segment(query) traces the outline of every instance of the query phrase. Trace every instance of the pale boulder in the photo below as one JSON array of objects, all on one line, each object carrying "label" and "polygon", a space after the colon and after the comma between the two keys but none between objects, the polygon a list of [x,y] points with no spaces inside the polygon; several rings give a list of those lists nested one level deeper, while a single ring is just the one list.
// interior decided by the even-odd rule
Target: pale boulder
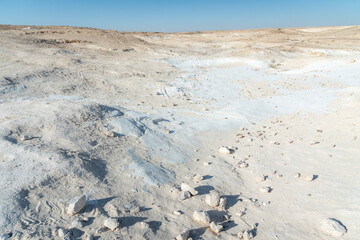
[{"label": "pale boulder", "polygon": [[80,197],[75,199],[70,203],[68,207],[67,212],[70,215],[74,215],[78,213],[86,206],[87,200],[85,195],[83,195]]}]

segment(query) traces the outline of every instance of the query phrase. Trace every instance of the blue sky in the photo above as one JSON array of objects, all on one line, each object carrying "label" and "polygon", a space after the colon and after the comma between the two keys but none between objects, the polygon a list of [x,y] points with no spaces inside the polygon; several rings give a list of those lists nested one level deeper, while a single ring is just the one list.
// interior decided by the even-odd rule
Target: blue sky
[{"label": "blue sky", "polygon": [[153,0],[69,0],[0,0],[0,24],[37,25],[59,25],[82,26],[125,31],[162,31],[166,32],[185,31],[228,30],[258,28],[272,28],[295,27],[356,25],[360,25],[360,0],[236,0]]}]

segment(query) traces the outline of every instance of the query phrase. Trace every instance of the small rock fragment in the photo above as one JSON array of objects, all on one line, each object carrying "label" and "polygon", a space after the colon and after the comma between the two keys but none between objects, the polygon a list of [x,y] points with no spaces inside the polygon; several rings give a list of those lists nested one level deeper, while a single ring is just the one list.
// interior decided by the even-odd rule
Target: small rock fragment
[{"label": "small rock fragment", "polygon": [[303,176],[303,180],[307,182],[310,182],[314,180],[315,178],[316,177],[312,174],[304,174]]},{"label": "small rock fragment", "polygon": [[250,165],[248,163],[244,162],[243,162],[239,164],[239,167],[242,168],[246,168]]},{"label": "small rock fragment", "polygon": [[24,135],[20,137],[20,141],[25,141],[34,139],[35,138],[29,135]]},{"label": "small rock fragment", "polygon": [[79,217],[79,220],[83,222],[88,222],[89,220],[89,218],[87,217]]},{"label": "small rock fragment", "polygon": [[58,236],[62,238],[65,237],[65,236],[68,232],[68,230],[60,228],[58,230]]},{"label": "small rock fragment", "polygon": [[173,211],[173,214],[178,216],[183,214],[182,213],[182,212],[178,210],[174,210],[176,211]]},{"label": "small rock fragment", "polygon": [[260,175],[262,176],[259,176],[256,178],[256,182],[264,182],[266,180],[266,176],[264,175]]},{"label": "small rock fragment", "polygon": [[322,231],[326,234],[335,237],[342,237],[347,231],[346,227],[339,222],[338,220],[331,218],[326,218],[328,219],[323,219],[320,223],[319,227],[321,231]]},{"label": "small rock fragment", "polygon": [[186,191],[190,192],[192,196],[193,195],[194,196],[198,194],[198,191],[197,191],[192,187],[187,184],[183,183],[181,185],[181,190],[185,192]]},{"label": "small rock fragment", "polygon": [[230,154],[231,152],[228,147],[223,146],[218,149],[219,153],[226,154]]},{"label": "small rock fragment", "polygon": [[223,230],[223,226],[221,225],[216,224],[215,222],[211,222],[210,225],[210,230],[215,233],[217,234]]},{"label": "small rock fragment", "polygon": [[220,196],[218,192],[213,190],[214,191],[212,191],[208,194],[205,196],[205,200],[206,204],[210,205],[208,206],[217,207],[219,204],[220,200]]},{"label": "small rock fragment", "polygon": [[188,191],[181,191],[178,195],[178,199],[181,201],[185,200],[191,197],[191,193]]},{"label": "small rock fragment", "polygon": [[294,176],[296,178],[298,178],[302,175],[299,173],[295,173]]},{"label": "small rock fragment", "polygon": [[0,236],[0,240],[4,240],[8,239],[13,236],[13,233],[11,232],[7,232],[9,233],[5,233]]},{"label": "small rock fragment", "polygon": [[71,223],[71,228],[78,228],[79,229],[83,227],[83,223],[78,219],[74,221]]},{"label": "small rock fragment", "polygon": [[246,214],[246,209],[243,209],[236,213],[237,216],[241,218],[243,216]]},{"label": "small rock fragment", "polygon": [[210,217],[207,212],[203,211],[194,211],[194,212],[192,216],[193,220],[197,222],[205,225],[209,225],[210,221]]},{"label": "small rock fragment", "polygon": [[244,232],[242,236],[243,240],[250,240],[254,238],[252,231],[248,230],[244,231]]},{"label": "small rock fragment", "polygon": [[94,240],[94,237],[91,235],[86,235],[85,238],[85,240]]},{"label": "small rock fragment", "polygon": [[108,137],[115,137],[115,133],[113,131],[109,130],[106,130],[102,131],[102,134]]},{"label": "small rock fragment", "polygon": [[86,197],[87,196],[83,195],[80,197],[75,199],[70,203],[68,207],[67,212],[69,215],[73,215],[79,213],[86,205]]},{"label": "small rock fragment", "polygon": [[109,230],[113,231],[119,227],[119,223],[118,219],[112,218],[108,218],[104,221],[103,226],[106,228],[111,229]]},{"label": "small rock fragment", "polygon": [[203,180],[203,176],[199,175],[200,174],[195,174],[192,178],[193,181],[198,182],[202,181]]},{"label": "small rock fragment", "polygon": [[100,234],[106,231],[107,230],[103,227],[99,227],[96,231],[97,234]]},{"label": "small rock fragment", "polygon": [[185,229],[183,232],[176,237],[176,240],[187,240],[189,239],[190,231],[189,229]]},{"label": "small rock fragment", "polygon": [[219,207],[221,210],[226,210],[227,204],[227,199],[225,198],[220,198]]},{"label": "small rock fragment", "polygon": [[262,193],[269,193],[271,190],[271,188],[269,187],[262,187],[258,190]]},{"label": "small rock fragment", "polygon": [[130,213],[133,214],[139,213],[141,210],[142,209],[138,206],[134,206],[130,209]]}]

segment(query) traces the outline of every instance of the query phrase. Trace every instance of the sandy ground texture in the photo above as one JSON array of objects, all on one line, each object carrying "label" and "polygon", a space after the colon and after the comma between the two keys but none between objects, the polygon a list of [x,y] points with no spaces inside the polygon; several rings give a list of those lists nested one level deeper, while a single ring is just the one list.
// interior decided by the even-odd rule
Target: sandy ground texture
[{"label": "sandy ground texture", "polygon": [[0,239],[258,239],[360,239],[360,26],[318,28],[253,30],[164,34],[160,33],[126,33],[85,28],[61,27],[2,26],[0,32]]}]

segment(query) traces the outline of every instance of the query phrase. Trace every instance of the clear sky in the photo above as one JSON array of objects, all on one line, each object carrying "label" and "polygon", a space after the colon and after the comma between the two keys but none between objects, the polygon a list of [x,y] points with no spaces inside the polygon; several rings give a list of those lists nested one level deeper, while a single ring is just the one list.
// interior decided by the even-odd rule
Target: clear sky
[{"label": "clear sky", "polygon": [[70,0],[0,0],[0,24],[35,25],[63,25],[91,27],[124,31],[161,31],[165,32],[186,31],[226,30],[261,28],[305,27],[318,26],[360,25],[360,0],[180,0]]}]

